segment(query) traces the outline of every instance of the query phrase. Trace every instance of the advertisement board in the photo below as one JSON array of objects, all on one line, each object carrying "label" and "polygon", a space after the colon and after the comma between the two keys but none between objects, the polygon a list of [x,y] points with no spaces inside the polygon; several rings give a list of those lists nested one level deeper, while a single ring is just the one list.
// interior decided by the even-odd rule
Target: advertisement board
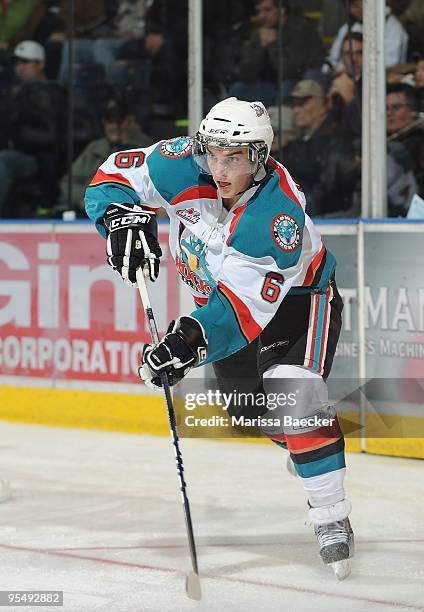
[{"label": "advertisement board", "polygon": [[[119,276],[105,262],[105,241],[87,224],[76,225],[56,224],[51,226],[43,225],[1,226],[0,234],[0,375],[8,377],[38,378],[47,386],[54,385],[54,381],[86,381],[116,383],[134,383],[138,381],[137,371],[143,346],[149,339],[144,320],[144,314],[137,289],[124,284]],[[168,250],[168,227],[165,223],[160,229],[160,240],[164,255],[160,276],[157,283],[151,287],[151,301],[157,304],[157,321],[160,332],[165,332],[170,320],[178,315],[179,305],[178,282]]]}]

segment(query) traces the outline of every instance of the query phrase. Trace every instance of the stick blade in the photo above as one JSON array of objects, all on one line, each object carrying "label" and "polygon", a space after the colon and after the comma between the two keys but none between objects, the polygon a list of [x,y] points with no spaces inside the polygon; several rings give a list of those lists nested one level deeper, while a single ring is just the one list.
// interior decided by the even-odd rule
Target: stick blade
[{"label": "stick blade", "polygon": [[186,592],[189,598],[196,600],[201,600],[201,589],[199,575],[192,571],[187,575],[186,580]]}]

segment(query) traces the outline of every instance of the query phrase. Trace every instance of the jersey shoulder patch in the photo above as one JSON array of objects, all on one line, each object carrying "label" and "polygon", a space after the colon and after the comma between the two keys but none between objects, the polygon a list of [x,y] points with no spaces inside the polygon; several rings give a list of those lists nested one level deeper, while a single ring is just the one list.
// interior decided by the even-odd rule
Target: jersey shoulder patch
[{"label": "jersey shoulder patch", "polygon": [[301,231],[298,223],[292,216],[286,213],[280,213],[274,217],[271,224],[271,232],[273,240],[282,251],[290,253],[296,250],[301,244]]},{"label": "jersey shoulder patch", "polygon": [[188,154],[192,152],[193,143],[193,139],[186,136],[181,136],[183,137],[178,137],[167,140],[161,143],[159,147],[159,151],[162,156],[173,159],[187,156]]}]

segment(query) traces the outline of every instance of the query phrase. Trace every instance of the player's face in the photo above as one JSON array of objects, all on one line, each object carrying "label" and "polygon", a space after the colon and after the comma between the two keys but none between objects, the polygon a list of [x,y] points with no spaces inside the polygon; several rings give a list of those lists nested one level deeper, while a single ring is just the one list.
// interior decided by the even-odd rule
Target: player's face
[{"label": "player's face", "polygon": [[403,92],[394,92],[387,95],[387,101],[386,105],[387,113],[387,130],[389,134],[391,134],[409,125],[415,118],[414,113],[408,104],[406,97]]},{"label": "player's face", "polygon": [[247,147],[233,148],[223,149],[219,147],[208,146],[207,151],[207,160],[210,171],[218,189],[218,192],[223,199],[234,198],[241,192],[247,189],[252,182],[254,169],[249,158]]}]

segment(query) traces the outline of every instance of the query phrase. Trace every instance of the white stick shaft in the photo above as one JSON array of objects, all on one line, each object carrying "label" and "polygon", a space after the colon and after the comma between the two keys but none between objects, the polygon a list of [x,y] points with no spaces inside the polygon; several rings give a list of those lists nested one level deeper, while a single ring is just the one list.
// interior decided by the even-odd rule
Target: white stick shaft
[{"label": "white stick shaft", "polygon": [[140,266],[136,272],[136,276],[137,284],[141,299],[145,310],[147,310],[147,308],[151,308],[151,305],[148,293],[144,274],[143,270]]}]

